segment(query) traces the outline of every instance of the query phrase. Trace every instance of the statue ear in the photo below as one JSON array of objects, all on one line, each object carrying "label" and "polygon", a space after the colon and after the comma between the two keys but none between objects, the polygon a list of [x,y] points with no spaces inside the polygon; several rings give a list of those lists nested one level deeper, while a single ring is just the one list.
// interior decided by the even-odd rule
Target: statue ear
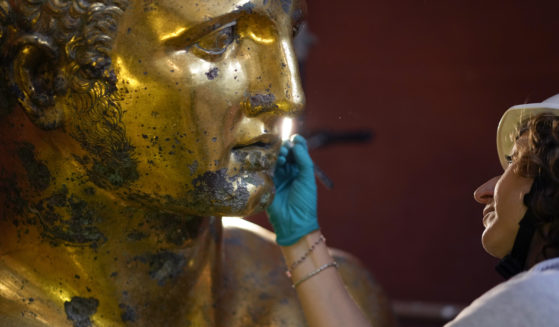
[{"label": "statue ear", "polygon": [[60,94],[66,91],[64,79],[60,77],[57,61],[57,51],[51,40],[41,35],[26,35],[18,40],[15,48],[17,52],[14,61],[13,80],[21,92],[18,94],[18,101],[29,118],[34,124],[43,129],[48,130],[56,129],[63,123],[64,117],[63,109],[55,107],[55,97]]}]

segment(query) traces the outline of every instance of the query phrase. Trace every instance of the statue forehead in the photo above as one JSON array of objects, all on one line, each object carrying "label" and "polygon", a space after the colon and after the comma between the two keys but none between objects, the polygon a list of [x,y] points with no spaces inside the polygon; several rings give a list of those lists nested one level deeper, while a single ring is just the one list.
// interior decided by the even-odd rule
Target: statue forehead
[{"label": "statue forehead", "polygon": [[165,13],[166,15],[179,16],[183,23],[198,23],[206,21],[213,18],[223,16],[238,11],[255,11],[267,13],[273,19],[282,16],[289,16],[296,12],[302,11],[305,6],[305,0],[202,0],[198,1],[194,0],[136,0],[130,4],[140,10],[139,13],[145,13],[149,16]]},{"label": "statue forehead", "polygon": [[[282,26],[283,33],[292,33],[292,26],[300,22],[305,15],[306,7],[304,0],[182,0],[136,0],[130,2],[120,22],[121,27],[117,39],[126,39],[124,43],[128,43],[132,40],[143,43],[145,47],[152,48],[157,44],[162,45],[165,40],[178,35],[200,34],[198,30],[211,30],[213,26],[227,24],[243,14],[253,14],[258,15],[277,27]],[[125,47],[135,46],[132,44]]]},{"label": "statue forehead", "polygon": [[240,8],[269,8],[278,7],[288,13],[292,7],[298,7],[302,5],[303,0],[202,0],[198,1],[188,0],[145,0],[137,2],[145,7],[155,7],[176,9],[183,8],[193,12],[212,12],[216,13],[221,12],[226,12]]}]

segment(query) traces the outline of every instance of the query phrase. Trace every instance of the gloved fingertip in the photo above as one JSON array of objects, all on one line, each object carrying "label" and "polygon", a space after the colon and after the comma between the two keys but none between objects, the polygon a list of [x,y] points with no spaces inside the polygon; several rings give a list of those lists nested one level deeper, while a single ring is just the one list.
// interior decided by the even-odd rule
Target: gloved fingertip
[{"label": "gloved fingertip", "polygon": [[313,167],[313,163],[311,158],[306,148],[301,144],[295,144],[292,150],[294,155],[295,160],[300,167],[301,169],[306,168],[311,168]]},{"label": "gloved fingertip", "polygon": [[280,165],[284,165],[286,162],[286,157],[284,156],[279,156],[277,159],[277,164]]},{"label": "gloved fingertip", "polygon": [[296,133],[292,139],[293,143],[303,145],[306,149],[307,147],[307,143],[306,139],[302,136]]},{"label": "gloved fingertip", "polygon": [[279,153],[279,155],[283,155],[284,156],[288,154],[289,150],[285,145],[281,147]]}]

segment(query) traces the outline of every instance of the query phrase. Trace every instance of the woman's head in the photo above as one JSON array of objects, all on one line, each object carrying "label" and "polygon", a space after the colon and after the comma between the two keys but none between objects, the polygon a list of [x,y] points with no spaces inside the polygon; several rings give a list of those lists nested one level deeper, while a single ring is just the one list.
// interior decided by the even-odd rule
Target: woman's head
[{"label": "woman's head", "polygon": [[483,221],[485,228],[482,238],[483,245],[487,252],[501,259],[511,251],[519,228],[519,223],[529,208],[534,216],[537,238],[543,248],[536,254],[544,256],[535,259],[538,261],[546,257],[556,256],[557,249],[559,249],[559,102],[559,97],[552,97],[555,101],[534,105],[524,105],[511,108],[503,117],[499,126],[497,142],[500,158],[505,170],[503,174],[490,180],[478,188],[474,194],[475,200],[485,205]]},{"label": "woman's head", "polygon": [[485,250],[490,254],[496,257],[501,258],[508,254],[512,249],[519,226],[519,224],[528,209],[523,200],[525,195],[529,193],[534,179],[524,177],[514,173],[518,164],[516,160],[516,153],[519,153],[526,142],[526,138],[524,136],[518,139],[517,146],[514,147],[515,154],[511,162],[502,175],[494,177],[483,184],[474,193],[475,200],[485,205],[483,212],[483,224],[485,229],[482,235],[482,243]]}]

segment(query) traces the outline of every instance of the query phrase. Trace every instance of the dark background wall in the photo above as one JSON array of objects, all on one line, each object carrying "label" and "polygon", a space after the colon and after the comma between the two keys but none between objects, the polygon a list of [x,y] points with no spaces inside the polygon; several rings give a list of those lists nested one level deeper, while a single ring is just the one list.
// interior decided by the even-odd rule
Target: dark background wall
[{"label": "dark background wall", "polygon": [[[390,1],[355,0],[351,1],[311,1],[309,5],[308,26],[318,39],[310,54],[305,73],[305,84],[308,104],[304,119],[306,132],[321,129],[340,131],[364,128],[371,128],[377,136],[371,143],[363,145],[338,145],[311,152],[314,160],[336,182],[333,190],[327,190],[319,186],[319,220],[329,245],[349,251],[361,259],[384,287],[391,298],[397,300],[415,300],[466,304],[501,280],[494,271],[495,260],[485,253],[480,245],[482,207],[473,200],[472,193],[477,186],[502,171],[496,154],[495,133],[500,115],[511,105],[540,101],[559,92],[559,5],[558,1],[488,1],[484,0],[454,1],[445,0],[431,1],[410,0]],[[266,225],[262,218],[255,220]]]}]

